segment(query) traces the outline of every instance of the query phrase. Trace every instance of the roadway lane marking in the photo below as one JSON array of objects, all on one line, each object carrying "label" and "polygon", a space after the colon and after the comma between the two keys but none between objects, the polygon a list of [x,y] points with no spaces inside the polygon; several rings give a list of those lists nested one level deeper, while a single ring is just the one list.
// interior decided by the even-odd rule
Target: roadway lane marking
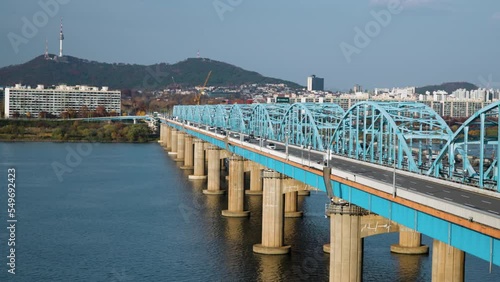
[{"label": "roadway lane marking", "polygon": [[452,199],[445,197],[444,198],[444,199],[450,201],[454,201]]},{"label": "roadway lane marking", "polygon": [[465,195],[462,194],[461,196],[465,198],[471,198],[469,196]]},{"label": "roadway lane marking", "polygon": [[414,181],[410,181],[410,183],[414,184],[418,184]]},{"label": "roadway lane marking", "polygon": [[426,193],[432,196],[435,194],[428,192],[427,192]]},{"label": "roadway lane marking", "polygon": [[382,174],[386,177],[388,177],[388,175],[386,174]]},{"label": "roadway lane marking", "polygon": [[466,203],[463,205],[469,206],[475,208],[475,206],[471,204]]},{"label": "roadway lane marking", "polygon": [[425,186],[428,188],[433,189],[434,187],[427,185]]},{"label": "roadway lane marking", "polygon": [[411,190],[416,191],[416,189],[412,187],[408,188]]},{"label": "roadway lane marking", "polygon": [[447,193],[451,193],[451,192],[447,190],[443,190],[443,192]]},{"label": "roadway lane marking", "polygon": [[488,210],[488,212],[495,213],[496,214],[500,214],[500,213],[496,211]]},{"label": "roadway lane marking", "polygon": [[482,202],[487,204],[491,204],[491,202],[483,200],[482,201]]}]

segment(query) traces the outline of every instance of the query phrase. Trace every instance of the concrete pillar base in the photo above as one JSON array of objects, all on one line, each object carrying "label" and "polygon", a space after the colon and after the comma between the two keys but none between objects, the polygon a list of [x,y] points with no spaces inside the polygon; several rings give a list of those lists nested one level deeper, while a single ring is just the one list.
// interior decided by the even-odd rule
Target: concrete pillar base
[{"label": "concrete pillar base", "polygon": [[200,176],[194,175],[189,175],[188,178],[190,180],[206,180],[207,178],[207,176],[205,175]]},{"label": "concrete pillar base", "polygon": [[418,255],[423,254],[427,254],[429,251],[429,247],[425,245],[423,245],[416,247],[409,247],[401,246],[398,244],[394,244],[390,246],[390,251],[394,253],[403,254]]},{"label": "concrete pillar base", "polygon": [[225,194],[226,191],[224,190],[203,190],[203,194],[208,195],[221,195]]},{"label": "concrete pillar base", "polygon": [[171,151],[171,147],[164,147],[164,149],[165,151],[170,152]]},{"label": "concrete pillar base", "polygon": [[285,218],[298,218],[303,216],[303,212],[301,211],[297,211],[293,212],[285,212],[284,215]]},{"label": "concrete pillar base", "polygon": [[310,191],[308,190],[299,190],[298,192],[298,196],[310,196]]},{"label": "concrete pillar base", "polygon": [[329,244],[324,244],[323,247],[323,252],[326,253],[330,254],[330,244],[328,243]]},{"label": "concrete pillar base", "polygon": [[176,156],[177,154],[177,152],[168,152],[168,155],[172,156]]},{"label": "concrete pillar base", "polygon": [[245,190],[245,193],[246,195],[261,196],[263,195],[263,191],[247,190]]},{"label": "concrete pillar base", "polygon": [[195,168],[192,166],[181,166],[180,169],[183,170],[191,170]]},{"label": "concrete pillar base", "polygon": [[156,141],[161,145],[163,145],[163,141],[161,140]]},{"label": "concrete pillar base", "polygon": [[288,254],[290,251],[291,246],[289,245],[287,245],[279,247],[268,247],[264,246],[261,244],[254,244],[253,247],[253,252],[261,254],[272,255],[279,255]]},{"label": "concrete pillar base", "polygon": [[251,214],[250,213],[249,211],[236,211],[222,210],[222,216],[229,217],[247,217]]},{"label": "concrete pillar base", "polygon": [[182,158],[175,158],[174,161],[177,162],[184,162],[184,159]]}]

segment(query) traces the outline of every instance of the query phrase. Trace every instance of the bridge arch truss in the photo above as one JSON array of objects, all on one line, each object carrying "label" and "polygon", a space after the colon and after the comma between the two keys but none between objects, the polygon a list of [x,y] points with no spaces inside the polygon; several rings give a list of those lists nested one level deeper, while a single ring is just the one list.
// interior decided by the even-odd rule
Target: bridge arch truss
[{"label": "bridge arch truss", "polygon": [[498,183],[498,179],[500,174],[500,167],[498,164],[500,149],[500,133],[498,124],[500,100],[483,108],[477,112],[462,124],[455,132],[448,142],[444,145],[428,170],[426,174],[450,179],[456,181],[469,183],[483,188],[495,190],[500,192],[500,187]]},{"label": "bridge arch truss", "polygon": [[334,132],[330,147],[333,153],[346,156],[352,158],[388,166],[394,166],[398,168],[420,173],[423,168],[426,156],[424,148],[436,143],[443,144],[452,136],[452,132],[446,123],[434,110],[423,104],[411,102],[380,102],[364,101],[356,104],[347,111]]}]

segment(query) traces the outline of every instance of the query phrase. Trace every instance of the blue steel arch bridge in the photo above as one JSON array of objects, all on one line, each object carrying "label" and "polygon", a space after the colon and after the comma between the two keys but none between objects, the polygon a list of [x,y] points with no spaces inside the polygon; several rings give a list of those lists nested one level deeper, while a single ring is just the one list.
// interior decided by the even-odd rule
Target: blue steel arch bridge
[{"label": "blue steel arch bridge", "polygon": [[498,179],[500,172],[498,161],[500,151],[498,123],[498,114],[500,102],[493,103],[475,113],[454,132],[440,116],[431,108],[424,104],[413,102],[383,102],[363,101],[354,105],[346,111],[335,103],[256,104],[174,106],[173,116],[184,122],[190,122],[219,128],[229,131],[250,135],[324,152],[327,159],[336,154],[359,160],[447,180],[498,192],[500,191]]}]

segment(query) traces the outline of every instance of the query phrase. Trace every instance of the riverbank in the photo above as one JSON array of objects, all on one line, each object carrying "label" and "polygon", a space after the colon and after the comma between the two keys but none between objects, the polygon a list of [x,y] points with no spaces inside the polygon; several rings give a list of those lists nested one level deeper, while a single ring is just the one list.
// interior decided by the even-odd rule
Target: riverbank
[{"label": "riverbank", "polygon": [[118,122],[108,123],[110,122],[93,122],[71,121],[41,120],[0,120],[0,141],[5,142],[91,142],[114,143],[142,143],[151,142],[157,140],[158,136],[150,130],[146,123],[133,124]]}]

